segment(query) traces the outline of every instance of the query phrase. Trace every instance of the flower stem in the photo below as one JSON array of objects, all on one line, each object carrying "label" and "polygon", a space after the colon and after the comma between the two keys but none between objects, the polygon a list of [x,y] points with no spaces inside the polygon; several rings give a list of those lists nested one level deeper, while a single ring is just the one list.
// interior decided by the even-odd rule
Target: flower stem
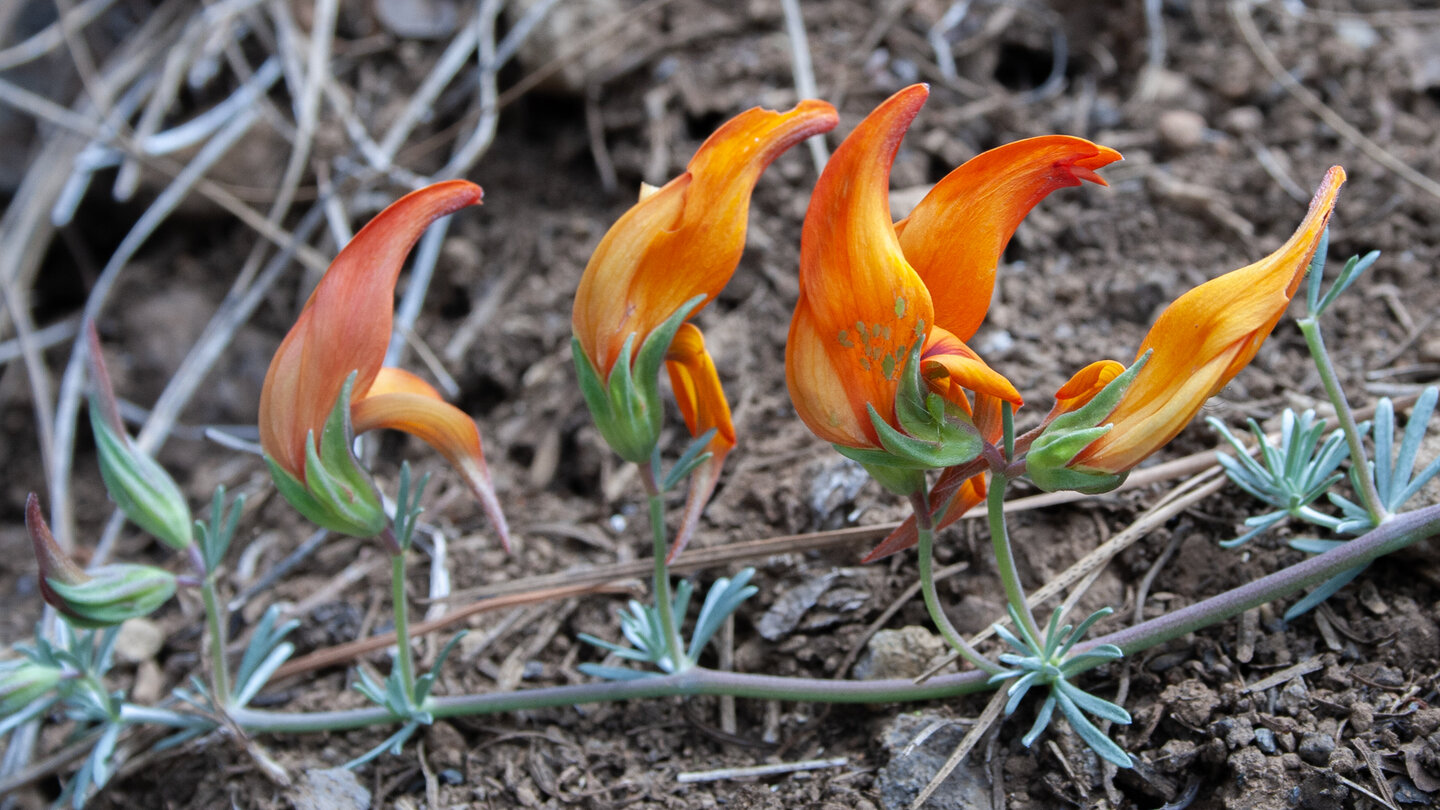
[{"label": "flower stem", "polygon": [[1391,517],[1383,504],[1368,468],[1368,462],[1361,439],[1361,435],[1344,390],[1340,385],[1332,362],[1324,343],[1318,322],[1314,317],[1305,317],[1297,322],[1305,339],[1313,361],[1347,440],[1352,464],[1358,473],[1355,477],[1359,482],[1359,496],[1374,525],[1378,526]]},{"label": "flower stem", "polygon": [[1024,625],[1022,629],[1035,639],[1043,637],[1028,606],[1026,594],[1016,566],[1004,511],[1004,494],[1009,479],[1002,472],[996,471],[992,473],[987,496],[987,516],[991,541],[1006,597]]},{"label": "flower stem", "polygon": [[397,649],[397,663],[401,679],[407,698],[414,695],[415,678],[413,656],[410,642],[409,629],[408,604],[405,585],[406,579],[406,560],[404,551],[392,555],[392,601]]},{"label": "flower stem", "polygon": [[230,702],[230,693],[228,663],[225,652],[228,645],[226,616],[217,594],[214,572],[206,574],[200,582],[200,586],[206,617],[210,646],[211,670],[211,687],[217,704],[224,706]]},{"label": "flower stem", "polygon": [[934,579],[933,541],[935,532],[926,494],[923,489],[912,493],[911,502],[916,518],[919,572],[922,593],[926,607],[934,624],[944,638],[956,652],[977,668],[993,675],[1002,671],[1002,667],[990,661],[969,644],[953,625],[944,611],[939,601]]},{"label": "flower stem", "polygon": [[653,590],[670,659],[673,663],[676,672],[683,672],[692,665],[685,653],[674,613],[667,562],[668,545],[663,494],[660,490],[653,467],[649,463],[640,465],[641,475],[647,494],[652,537],[654,568],[653,576],[654,582]]},{"label": "flower stem", "polygon": [[[432,698],[427,707],[437,719],[599,702],[690,695],[728,695],[747,698],[834,703],[882,703],[940,699],[989,689],[989,674],[981,670],[938,676],[918,685],[909,679],[842,681],[735,673],[693,667],[681,673],[622,681],[609,681],[495,693]],[[1440,532],[1440,504],[1396,516],[1383,526],[1320,555],[1185,608],[1077,645],[1076,654],[1103,644],[1116,644],[1128,655],[1229,618],[1255,606],[1287,595]],[[243,708],[231,710],[231,718],[251,733],[300,733],[350,729],[394,722],[394,717],[383,707],[373,706],[359,709],[306,713],[284,713]]]}]

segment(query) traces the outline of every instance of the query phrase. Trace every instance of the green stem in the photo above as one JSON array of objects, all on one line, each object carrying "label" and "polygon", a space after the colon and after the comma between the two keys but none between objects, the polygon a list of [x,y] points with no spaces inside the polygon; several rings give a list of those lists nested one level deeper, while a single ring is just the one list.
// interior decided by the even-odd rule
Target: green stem
[{"label": "green stem", "polygon": [[933,540],[935,531],[926,495],[923,489],[911,494],[911,502],[916,518],[918,545],[919,576],[925,604],[932,621],[941,634],[954,650],[977,668],[993,675],[1005,670],[986,658],[967,642],[950,621],[939,601],[934,579]]},{"label": "green stem", "polygon": [[987,515],[991,541],[1002,583],[1008,601],[1024,625],[1023,630],[1036,640],[1044,638],[1028,606],[1026,595],[1015,562],[1004,510],[1004,495],[1009,478],[997,471],[992,473],[987,496]]},{"label": "green stem", "polygon": [[205,574],[200,585],[207,623],[210,646],[212,689],[216,701],[220,706],[228,705],[231,696],[230,692],[228,664],[225,652],[228,644],[226,615],[216,592],[215,573]]},{"label": "green stem", "polygon": [[408,601],[406,594],[406,560],[404,550],[392,556],[392,601],[394,616],[394,626],[398,651],[397,660],[402,684],[407,697],[414,695],[415,676],[414,665],[409,633]]},{"label": "green stem", "polygon": [[[938,676],[918,685],[909,679],[842,681],[722,672],[694,666],[683,673],[617,682],[609,681],[496,693],[432,698],[427,706],[437,718],[477,715],[600,702],[691,695],[728,695],[746,698],[835,703],[883,703],[940,699],[989,689],[988,674],[981,670]],[[1383,526],[1333,549],[1248,584],[1174,612],[1077,645],[1076,654],[1103,644],[1115,644],[1129,655],[1231,617],[1267,601],[1281,598],[1440,532],[1440,504],[1394,517]],[[351,729],[394,722],[388,710],[374,706],[360,709],[309,713],[282,713],[244,708],[231,711],[231,716],[242,728],[254,733],[300,733]]]},{"label": "green stem", "polygon": [[1340,385],[1332,362],[1324,343],[1318,322],[1314,317],[1301,318],[1298,323],[1329,399],[1332,403],[1348,444],[1352,464],[1359,473],[1356,477],[1360,483],[1359,496],[1374,525],[1378,526],[1391,517],[1385,507],[1375,486],[1373,476],[1370,472],[1359,429],[1344,391]]},{"label": "green stem", "polygon": [[663,493],[659,489],[655,471],[649,463],[640,465],[642,477],[647,494],[652,535],[654,569],[653,574],[655,599],[667,645],[668,655],[677,672],[683,672],[692,665],[685,653],[674,613],[667,562],[668,546]]}]

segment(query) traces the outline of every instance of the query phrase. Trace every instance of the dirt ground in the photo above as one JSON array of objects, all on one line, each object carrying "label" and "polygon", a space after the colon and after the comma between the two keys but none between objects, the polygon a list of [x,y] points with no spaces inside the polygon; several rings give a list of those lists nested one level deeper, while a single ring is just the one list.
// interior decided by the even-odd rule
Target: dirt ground
[{"label": "dirt ground", "polygon": [[[1102,356],[1128,360],[1160,307],[1194,284],[1267,255],[1293,231],[1326,168],[1339,163],[1350,173],[1331,226],[1332,263],[1377,248],[1383,258],[1329,318],[1327,338],[1356,404],[1412,392],[1440,377],[1440,215],[1440,42],[1440,14],[1398,2],[980,2],[816,0],[802,7],[819,94],[842,114],[830,148],[885,96],[917,80],[933,89],[893,168],[898,201],[980,151],[1019,138],[1062,131],[1119,149],[1126,160],[1102,171],[1111,186],[1061,190],[1036,208],[1006,252],[994,304],[974,346],[1028,396],[1021,427],[1075,369]],[[537,588],[545,575],[645,558],[649,546],[639,482],[601,443],[572,379],[569,308],[589,252],[644,182],[663,184],[721,121],[752,105],[786,108],[796,101],[792,48],[780,2],[569,0],[548,13],[497,78],[502,105],[493,142],[466,176],[485,187],[485,205],[454,217],[414,336],[458,386],[457,404],[478,419],[497,486],[519,542],[504,555],[458,481],[419,442],[383,437],[374,467],[390,490],[401,457],[437,474],[426,517],[448,535],[446,566],[458,601]],[[1134,724],[1110,732],[1138,761],[1133,771],[1107,771],[1061,723],[1028,750],[1019,743],[1036,707],[1005,720],[926,806],[940,808],[1348,808],[1433,806],[1440,793],[1440,561],[1428,545],[1379,562],[1319,610],[1286,625],[1281,603],[1089,674],[1085,685],[1106,698],[1123,689]],[[736,701],[733,731],[724,731],[718,700],[653,700],[440,722],[400,756],[384,756],[358,773],[374,807],[905,808],[987,703],[979,696],[937,704],[847,707]],[[700,549],[900,519],[904,508],[803,428],[784,391],[784,341],[797,291],[798,236],[816,171],[803,146],[777,160],[756,188],[746,252],[732,283],[698,319],[728,390],[740,442],[692,547]],[[200,336],[257,240],[255,229],[193,193],[129,261],[98,321],[121,397],[150,408]],[[863,541],[740,559],[692,573],[703,584],[752,564],[760,590],[735,621],[732,655],[739,671],[846,677],[873,624],[916,578],[913,552],[862,568]],[[253,426],[263,370],[316,276],[293,263],[226,346],[159,456],[200,505],[217,482],[252,495],[225,588],[244,594],[312,533],[268,487],[262,462],[200,438],[201,426]],[[1300,560],[1283,528],[1234,551],[1218,548],[1258,506],[1232,485],[1139,540],[1101,571],[1078,606],[1117,608],[1100,632],[1132,622],[1142,579],[1155,571],[1141,614],[1154,617]],[[313,776],[371,748],[390,730],[257,739],[302,787],[279,786],[233,740],[213,739],[131,761],[94,807],[348,806],[317,792]],[[594,595],[478,614],[437,690],[445,694],[582,682],[576,663],[600,659],[576,634],[616,638],[623,596]],[[416,36],[430,9],[472,15],[471,3],[342,2],[332,69],[377,139],[457,35]],[[386,628],[387,571],[379,548],[332,537],[277,583],[248,595],[233,624],[240,635],[274,602],[299,606],[298,656]],[[113,200],[114,169],[101,172],[71,225],[42,232],[44,261],[26,282],[35,326],[75,316],[114,250],[169,178],[149,170],[131,202]],[[0,454],[11,470],[0,486],[0,614],[7,641],[26,636],[40,613],[20,515],[26,492],[45,489],[30,379],[18,359],[0,366]],[[1012,526],[1026,584],[1037,589],[1129,524],[1179,481],[1167,481],[1074,504],[1016,514]],[[1298,330],[1287,321],[1205,413],[1237,426],[1324,399]],[[941,538],[939,565],[969,564],[939,585],[956,625],[973,633],[999,617],[1004,602],[982,526],[967,520]],[[291,151],[294,121],[270,117],[208,172],[212,180],[263,215]],[[199,600],[187,597],[157,615],[164,646],[117,669],[118,680],[158,698],[197,669]],[[460,76],[396,161],[421,176],[440,170],[475,92]],[[287,230],[357,153],[352,133],[323,111]],[[8,224],[53,128],[18,112],[0,120],[4,170]],[[262,698],[268,709],[361,706],[348,669],[333,667],[285,682]],[[79,547],[91,548],[109,516],[88,437],[79,439],[72,482]],[[0,74],[65,104],[85,92],[64,47],[43,61]],[[95,61],[119,51],[152,8],[121,1],[82,33]],[[838,767],[744,781],[678,782],[683,772],[835,757]],[[407,188],[383,178],[341,187],[352,227]],[[227,56],[256,66],[274,46],[259,10]],[[233,76],[179,95],[172,123],[212,106],[234,88]],[[1214,448],[1216,436],[1198,420],[1158,460]],[[180,565],[126,529],[117,556]],[[883,627],[929,626],[918,597],[902,605]],[[418,600],[432,592],[428,559],[417,559],[409,588]],[[59,788],[52,777],[15,795],[36,807]],[[68,356],[68,339],[44,355],[54,388]],[[12,18],[8,46],[47,22]],[[534,2],[520,2],[500,17],[502,37]],[[687,438],[675,417],[665,443],[673,458]],[[901,750],[935,720],[948,720],[913,753]],[[324,258],[336,250],[325,225],[311,242]],[[1288,69],[1299,89],[1276,79],[1266,60]],[[277,89],[269,97],[288,117],[293,99]],[[304,2],[294,12],[306,29],[316,10]],[[443,636],[419,645],[428,662]]]}]

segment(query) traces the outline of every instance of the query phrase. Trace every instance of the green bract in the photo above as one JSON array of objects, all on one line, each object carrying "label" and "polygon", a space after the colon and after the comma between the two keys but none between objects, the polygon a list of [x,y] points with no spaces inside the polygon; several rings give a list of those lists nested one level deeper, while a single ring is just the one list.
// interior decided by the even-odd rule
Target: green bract
[{"label": "green bract", "polygon": [[1114,425],[1100,423],[1109,416],[1150,356],[1149,351],[1123,373],[1109,383],[1083,407],[1055,418],[1034,441],[1026,455],[1026,476],[1041,489],[1048,491],[1072,490],[1088,494],[1096,494],[1112,491],[1125,481],[1127,473],[1116,474],[1069,467],[1074,458],[1094,441],[1110,431]]},{"label": "green bract", "polygon": [[572,338],[572,352],[582,393],[598,429],[612,449],[625,460],[640,464],[651,461],[662,425],[663,409],[659,392],[659,372],[671,343],[685,318],[706,298],[703,294],[687,301],[645,339],[638,353],[634,352],[635,333],[628,336],[607,380],[602,381],[599,372],[584,352],[578,337]]},{"label": "green bract", "polygon": [[969,415],[928,388],[921,380],[920,365],[921,342],[917,341],[910,350],[900,378],[894,404],[895,416],[903,430],[894,428],[871,404],[867,404],[868,413],[884,450],[857,448],[833,445],[838,452],[860,463],[880,484],[896,494],[907,495],[917,491],[923,484],[923,471],[963,465],[978,457],[984,447],[979,433]]},{"label": "green bract", "polygon": [[55,606],[74,624],[91,629],[117,625],[131,618],[146,616],[155,611],[174,594],[177,582],[174,575],[162,569],[138,564],[113,564],[101,567],[89,573],[89,578],[75,583],[66,583],[54,578],[47,578],[46,583],[58,602]]},{"label": "green bract", "polygon": [[303,482],[292,475],[269,456],[265,456],[277,488],[285,499],[308,519],[326,529],[357,537],[374,537],[389,526],[389,520],[369,473],[361,467],[352,450],[353,430],[350,419],[350,400],[356,373],[352,372],[346,380],[335,405],[322,430],[318,448],[313,433],[307,434],[305,476]]},{"label": "green bract", "polygon": [[101,405],[92,394],[89,411],[91,425],[96,440],[101,473],[108,493],[127,518],[142,529],[176,550],[185,550],[192,542],[192,516],[186,500],[173,480],[159,464],[135,448],[127,436],[114,430],[101,416]]}]

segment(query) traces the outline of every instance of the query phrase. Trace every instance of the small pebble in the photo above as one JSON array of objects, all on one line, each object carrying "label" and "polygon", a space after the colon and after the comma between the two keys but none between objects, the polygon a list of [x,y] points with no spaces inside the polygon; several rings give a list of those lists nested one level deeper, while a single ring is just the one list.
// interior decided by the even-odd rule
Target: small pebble
[{"label": "small pebble", "polygon": [[1267,755],[1276,753],[1277,749],[1274,733],[1269,729],[1262,726],[1258,728],[1254,729],[1254,736],[1255,744]]},{"label": "small pebble", "polygon": [[1327,764],[1329,768],[1337,774],[1348,775],[1356,772],[1359,766],[1358,757],[1347,747],[1338,747],[1330,753]]},{"label": "small pebble", "polygon": [[452,786],[464,783],[464,776],[458,769],[448,768],[440,771],[437,775],[440,782],[447,786]]},{"label": "small pebble", "polygon": [[1204,142],[1206,123],[1203,117],[1191,110],[1175,109],[1168,110],[1161,114],[1157,122],[1157,129],[1162,142],[1170,148],[1181,151],[1186,151],[1196,148]]},{"label": "small pebble", "polygon": [[1260,131],[1264,124],[1264,114],[1256,107],[1248,105],[1234,108],[1224,114],[1221,120],[1221,125],[1226,131],[1236,135],[1249,135]]},{"label": "small pebble", "polygon": [[1302,736],[1298,746],[1298,752],[1301,758],[1309,764],[1317,766],[1327,765],[1331,754],[1336,748],[1334,740],[1328,735],[1317,733],[1307,733]]}]

